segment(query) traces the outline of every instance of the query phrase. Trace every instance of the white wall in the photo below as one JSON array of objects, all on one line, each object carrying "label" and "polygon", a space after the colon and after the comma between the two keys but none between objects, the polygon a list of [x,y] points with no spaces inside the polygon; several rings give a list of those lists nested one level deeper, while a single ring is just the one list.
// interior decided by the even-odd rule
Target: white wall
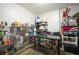
[{"label": "white wall", "polygon": [[56,11],[51,11],[47,13],[40,15],[40,17],[44,18],[42,19],[47,19],[48,25],[48,31],[55,32],[59,31],[59,10],[54,10]]},{"label": "white wall", "polygon": [[71,16],[72,16],[78,12],[79,12],[79,5],[75,5],[77,6],[73,6],[72,5],[71,10],[69,14]]},{"label": "white wall", "polygon": [[[27,10],[20,6],[16,4],[14,4],[10,3],[12,4],[8,3],[9,4],[5,3],[4,4],[0,4],[0,21],[7,21],[9,26],[10,26],[11,23],[17,20],[20,20],[18,21],[25,23],[23,22],[28,22],[30,24],[34,24],[35,19],[36,15],[31,12],[28,10]],[[61,22],[62,16],[62,15],[64,8],[60,10],[60,18],[59,15],[59,10],[52,11],[39,15],[41,18],[46,19],[47,19],[48,25],[48,30],[52,32],[56,32],[59,31],[59,18]],[[79,5],[75,6],[72,6],[72,9],[69,15],[71,15],[71,16],[79,11]]]},{"label": "white wall", "polygon": [[31,12],[16,4],[11,4],[13,3],[9,4],[11,3],[3,3],[5,4],[0,4],[0,21],[7,21],[9,26],[10,26],[11,23],[17,20],[19,20],[21,22],[28,22],[29,24],[33,24],[35,19],[35,15]]},{"label": "white wall", "polygon": [[[52,32],[56,32],[61,30],[60,29],[61,24],[60,24],[62,21],[63,10],[66,8],[63,8],[63,9],[52,11],[45,13],[39,16],[45,19],[47,19],[48,25],[48,30]],[[79,5],[74,5],[76,6],[68,6],[72,8],[69,14],[71,16],[72,16],[76,13],[79,12]]]}]

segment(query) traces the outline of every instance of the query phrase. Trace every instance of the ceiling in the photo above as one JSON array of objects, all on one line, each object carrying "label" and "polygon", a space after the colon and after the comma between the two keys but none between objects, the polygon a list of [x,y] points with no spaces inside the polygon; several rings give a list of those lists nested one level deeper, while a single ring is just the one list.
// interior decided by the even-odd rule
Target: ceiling
[{"label": "ceiling", "polygon": [[68,6],[77,5],[79,4],[76,3],[19,3],[17,4],[29,10],[37,15],[47,12],[54,10],[63,8]]}]

